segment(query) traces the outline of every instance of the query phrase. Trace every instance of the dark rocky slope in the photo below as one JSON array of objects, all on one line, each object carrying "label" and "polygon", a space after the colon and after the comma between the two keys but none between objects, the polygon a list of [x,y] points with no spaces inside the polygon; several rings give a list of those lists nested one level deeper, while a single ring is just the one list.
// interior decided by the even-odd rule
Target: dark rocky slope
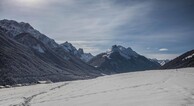
[{"label": "dark rocky slope", "polygon": [[194,50],[190,50],[192,51],[189,51],[183,54],[167,63],[163,66],[160,68],[165,69],[170,69],[181,68],[190,67],[194,67]]},{"label": "dark rocky slope", "polygon": [[45,45],[42,41],[33,36],[29,33],[21,33],[12,37],[6,32],[10,32],[5,28],[0,27],[0,85],[10,85],[26,83],[35,83],[42,80],[49,80],[54,82],[71,80],[82,79],[93,78],[101,75],[98,70],[91,66],[74,57],[67,53],[64,53],[64,56],[68,59],[64,59],[61,55],[59,55],[53,50],[49,47]]}]

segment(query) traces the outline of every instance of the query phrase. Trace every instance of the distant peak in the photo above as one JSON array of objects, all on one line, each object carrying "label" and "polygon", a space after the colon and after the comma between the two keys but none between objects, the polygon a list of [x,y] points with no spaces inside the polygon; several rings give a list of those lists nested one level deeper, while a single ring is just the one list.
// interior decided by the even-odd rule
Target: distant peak
[{"label": "distant peak", "polygon": [[111,49],[112,52],[121,51],[133,51],[130,47],[126,48],[120,45],[113,45]]},{"label": "distant peak", "polygon": [[84,53],[84,50],[81,48],[80,48],[77,50],[72,44],[67,41],[61,44],[61,45],[63,49],[67,52],[68,52],[76,57],[81,59],[82,61],[87,62],[93,58],[93,55],[90,53]]},{"label": "distant peak", "polygon": [[80,54],[84,54],[84,50],[81,48],[79,48],[78,51]]},{"label": "distant peak", "polygon": [[66,43],[70,43],[67,41],[63,42]]},{"label": "distant peak", "polygon": [[113,45],[111,49],[112,52],[116,52],[119,51],[119,47],[117,45]]},{"label": "distant peak", "polygon": [[77,50],[72,44],[67,41],[65,42],[61,44],[60,44],[64,49],[66,51],[74,55],[77,54]]},{"label": "distant peak", "polygon": [[132,50],[133,51],[131,47],[128,47],[127,50]]},{"label": "distant peak", "polygon": [[65,47],[74,48],[75,48],[72,44],[67,41],[61,44],[61,45]]},{"label": "distant peak", "polygon": [[109,58],[109,54],[110,55],[115,52],[121,53],[120,54],[120,55],[126,58],[130,59],[131,56],[136,57],[140,55],[138,54],[130,48],[131,47],[126,48],[120,45],[113,45],[111,49],[110,50],[106,52]]}]

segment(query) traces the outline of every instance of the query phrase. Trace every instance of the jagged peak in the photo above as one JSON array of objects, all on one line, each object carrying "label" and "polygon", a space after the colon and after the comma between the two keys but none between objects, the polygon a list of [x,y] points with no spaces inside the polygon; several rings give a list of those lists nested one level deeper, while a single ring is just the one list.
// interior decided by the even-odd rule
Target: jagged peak
[{"label": "jagged peak", "polygon": [[78,51],[80,54],[84,54],[84,52],[83,48],[79,48]]},{"label": "jagged peak", "polygon": [[67,41],[63,42],[65,43],[59,44],[64,47],[72,48],[77,50],[72,44]]},{"label": "jagged peak", "polygon": [[111,52],[119,52],[129,55],[138,55],[135,51],[131,50],[133,49],[129,47],[127,48],[126,48],[120,45],[113,45],[110,51]]},{"label": "jagged peak", "polygon": [[70,44],[72,44],[67,41],[65,41],[65,42],[60,45]]},{"label": "jagged peak", "polygon": [[113,45],[111,49],[109,50],[114,51],[123,51],[128,50],[129,51],[133,51],[130,47],[126,48],[120,45]]},{"label": "jagged peak", "polygon": [[85,62],[87,62],[94,57],[93,56],[91,53],[84,53],[84,50],[82,48],[76,49],[72,44],[67,41],[65,42],[61,44],[60,44],[66,52],[68,52],[78,58],[79,58]]},{"label": "jagged peak", "polygon": [[128,59],[132,58],[131,57],[131,56],[136,57],[140,55],[138,54],[130,48],[131,47],[126,48],[120,45],[113,45],[111,49],[109,49],[106,53],[106,57],[110,58],[110,56],[111,54],[116,52],[120,53],[120,55]]},{"label": "jagged peak", "polygon": [[72,44],[67,41],[61,44],[60,45],[65,51],[71,54],[77,56],[75,57],[80,57],[78,56],[79,54],[77,50]]}]

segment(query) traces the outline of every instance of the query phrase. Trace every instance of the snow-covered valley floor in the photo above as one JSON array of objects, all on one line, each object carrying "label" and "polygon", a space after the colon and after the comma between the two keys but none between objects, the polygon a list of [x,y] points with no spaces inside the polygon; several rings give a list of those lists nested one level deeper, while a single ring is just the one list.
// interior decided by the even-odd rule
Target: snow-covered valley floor
[{"label": "snow-covered valley floor", "polygon": [[0,106],[30,106],[28,105],[35,106],[194,106],[194,68],[184,68],[186,69],[170,70],[153,70],[149,71],[135,72],[113,75],[100,77],[95,79],[74,81],[62,82],[50,84],[43,84],[28,86],[19,87],[11,88],[6,88],[0,89]]}]

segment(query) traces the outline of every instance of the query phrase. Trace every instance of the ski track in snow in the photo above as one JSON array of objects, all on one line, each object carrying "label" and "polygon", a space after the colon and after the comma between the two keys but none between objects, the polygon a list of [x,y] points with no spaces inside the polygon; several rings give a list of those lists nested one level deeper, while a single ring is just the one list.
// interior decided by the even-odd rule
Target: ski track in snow
[{"label": "ski track in snow", "polygon": [[9,106],[30,106],[30,101],[34,98],[42,94],[48,93],[50,91],[54,90],[59,89],[64,86],[68,84],[69,83],[65,83],[63,84],[62,84],[56,87],[52,87],[54,88],[49,89],[49,91],[44,91],[33,95],[29,97],[23,97],[24,101],[24,102],[17,104],[12,104]]},{"label": "ski track in snow", "polygon": [[66,105],[67,106],[130,106],[128,105],[137,106],[194,106],[194,68],[184,68],[186,69],[170,70],[153,70],[149,71],[135,72],[113,75],[100,77],[95,79],[85,80],[72,81],[49,84],[42,84],[30,86],[11,88],[0,89],[0,106],[51,106],[55,105],[62,106]]}]

